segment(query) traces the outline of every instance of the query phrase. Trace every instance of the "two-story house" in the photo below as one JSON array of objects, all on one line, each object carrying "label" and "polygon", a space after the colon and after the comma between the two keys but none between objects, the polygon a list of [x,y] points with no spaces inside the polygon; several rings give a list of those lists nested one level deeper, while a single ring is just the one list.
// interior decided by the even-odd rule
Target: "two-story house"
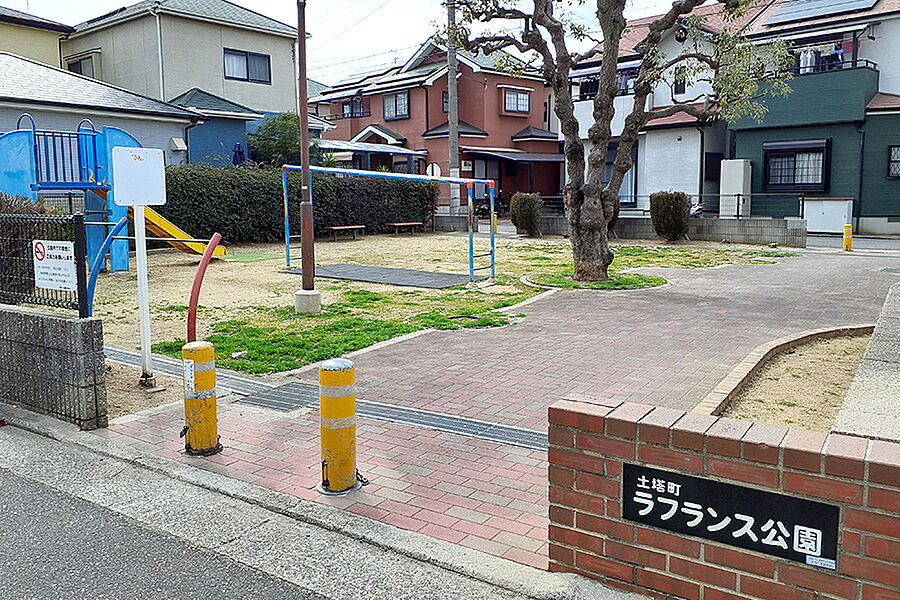
[{"label": "two-story house", "polygon": [[[690,195],[695,204],[702,202],[704,212],[718,211],[719,177],[720,163],[727,153],[727,135],[725,123],[718,121],[699,121],[686,113],[678,113],[672,116],[654,120],[644,127],[632,152],[633,165],[620,188],[620,204],[625,215],[631,210],[642,211],[649,209],[649,194],[664,190],[682,191]],[[617,62],[618,96],[614,101],[615,113],[612,123],[613,139],[608,152],[604,181],[608,181],[618,147],[616,139],[621,135],[625,118],[632,110],[634,81],[637,77],[642,59],[641,46],[649,31],[649,25],[660,16],[631,20],[621,40]],[[587,131],[593,123],[593,100],[598,91],[601,60],[596,59],[580,63],[572,72],[573,95],[576,100],[575,110],[586,154],[592,147]],[[676,103],[701,98],[712,90],[706,82],[687,83],[678,79],[675,69],[670,69],[655,86],[648,100],[647,110],[661,109]],[[757,0],[749,6],[738,20],[725,22],[721,14],[721,4],[698,7],[692,14],[704,17],[701,34],[715,34],[723,31],[736,32],[742,30],[769,0]],[[686,44],[710,45],[705,39],[695,40],[686,30],[676,27],[665,33],[659,47],[664,56],[673,57],[681,53]]]},{"label": "two-story house", "polygon": [[[824,205],[851,207],[854,229],[861,233],[900,234],[900,62],[900,3],[896,0],[862,0],[854,2],[833,2],[822,0],[774,0],[761,11],[748,30],[748,36],[759,44],[776,38],[789,41],[796,58],[790,96],[767,100],[768,111],[762,122],[746,120],[733,124],[732,156],[751,161],[751,214],[770,216],[805,216],[811,232],[828,225],[820,219]],[[831,225],[831,231],[840,230],[841,222]]]},{"label": "two-story house", "polygon": [[187,135],[201,147],[190,155],[195,161],[220,162],[230,158],[235,143],[246,144],[246,129],[252,131],[262,116],[297,110],[297,70],[295,52],[296,28],[225,0],[145,0],[78,24],[62,42],[62,67],[142,94],[197,109],[207,118]]},{"label": "two-story house", "polygon": [[0,52],[6,52],[41,62],[54,67],[60,67],[60,36],[68,34],[74,31],[73,27],[5,7],[0,6]]},{"label": "two-story house", "polygon": [[[330,103],[328,119],[337,127],[323,135],[325,139],[382,144],[382,153],[357,153],[354,158],[356,167],[369,169],[386,168],[405,172],[410,165],[414,172],[449,174],[448,74],[446,48],[431,38],[421,46],[406,63],[373,75],[352,77],[331,88],[328,92],[309,101],[317,104]],[[461,176],[494,180],[499,194],[506,200],[518,191],[534,191],[551,198],[559,198],[562,184],[562,156],[557,134],[545,129],[547,99],[542,78],[536,73],[526,71],[521,77],[514,77],[496,68],[494,58],[458,51],[458,96]],[[414,157],[407,153],[393,157],[390,147],[416,150],[421,154]],[[483,184],[475,188],[476,198],[484,197],[487,192]],[[449,194],[446,190],[441,201],[443,207],[449,206]]]}]

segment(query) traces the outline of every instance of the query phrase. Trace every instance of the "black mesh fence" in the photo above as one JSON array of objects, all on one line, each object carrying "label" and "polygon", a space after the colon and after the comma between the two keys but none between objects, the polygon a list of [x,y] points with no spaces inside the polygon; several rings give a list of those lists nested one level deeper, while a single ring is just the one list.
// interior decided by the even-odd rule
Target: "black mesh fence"
[{"label": "black mesh fence", "polygon": [[84,216],[79,213],[72,215],[36,215],[0,214],[0,303],[11,304],[28,304],[75,310],[82,319],[88,316],[86,258]]}]

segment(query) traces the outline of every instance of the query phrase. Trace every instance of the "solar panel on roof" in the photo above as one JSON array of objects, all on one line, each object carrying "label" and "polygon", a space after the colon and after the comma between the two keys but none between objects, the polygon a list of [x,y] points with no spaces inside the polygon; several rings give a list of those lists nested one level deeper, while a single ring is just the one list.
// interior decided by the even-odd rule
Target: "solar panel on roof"
[{"label": "solar panel on roof", "polygon": [[787,0],[772,17],[767,20],[765,25],[770,26],[793,21],[797,21],[849,12],[858,11],[868,9],[875,5],[878,0]]}]

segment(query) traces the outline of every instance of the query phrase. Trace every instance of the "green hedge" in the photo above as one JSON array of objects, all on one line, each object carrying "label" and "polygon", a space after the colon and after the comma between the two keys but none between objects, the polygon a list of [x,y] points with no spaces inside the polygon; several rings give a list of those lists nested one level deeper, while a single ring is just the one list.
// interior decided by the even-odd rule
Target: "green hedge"
[{"label": "green hedge", "polygon": [[690,197],[682,191],[661,191],[650,195],[650,211],[653,227],[657,234],[669,241],[673,241],[683,238],[688,232],[691,203]]},{"label": "green hedge", "polygon": [[[283,241],[284,231],[282,178],[281,170],[248,167],[222,168],[203,165],[167,166],[167,203],[157,209],[161,214],[193,236],[205,238],[217,232],[221,233],[226,243]],[[438,186],[434,184],[350,176],[314,174],[312,189],[316,234],[324,227],[342,225],[365,225],[367,232],[387,232],[386,222],[430,221],[432,208],[438,194]],[[288,184],[291,230],[292,236],[300,233],[300,172],[288,172]]]}]

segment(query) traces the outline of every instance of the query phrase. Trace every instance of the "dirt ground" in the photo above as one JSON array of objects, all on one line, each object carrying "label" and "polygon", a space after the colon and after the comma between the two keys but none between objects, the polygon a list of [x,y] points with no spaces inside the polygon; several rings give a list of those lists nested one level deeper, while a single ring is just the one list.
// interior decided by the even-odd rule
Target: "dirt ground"
[{"label": "dirt ground", "polygon": [[730,404],[723,414],[728,417],[820,431],[830,430],[861,360],[871,336],[865,335],[818,340],[789,350],[770,359],[759,372]]},{"label": "dirt ground", "polygon": [[183,401],[183,387],[181,379],[157,374],[157,386],[166,387],[164,391],[150,393],[138,386],[138,380],[141,374],[141,369],[123,365],[111,361],[107,361],[106,385],[107,391],[108,415],[110,420],[145,409],[175,402]]}]

